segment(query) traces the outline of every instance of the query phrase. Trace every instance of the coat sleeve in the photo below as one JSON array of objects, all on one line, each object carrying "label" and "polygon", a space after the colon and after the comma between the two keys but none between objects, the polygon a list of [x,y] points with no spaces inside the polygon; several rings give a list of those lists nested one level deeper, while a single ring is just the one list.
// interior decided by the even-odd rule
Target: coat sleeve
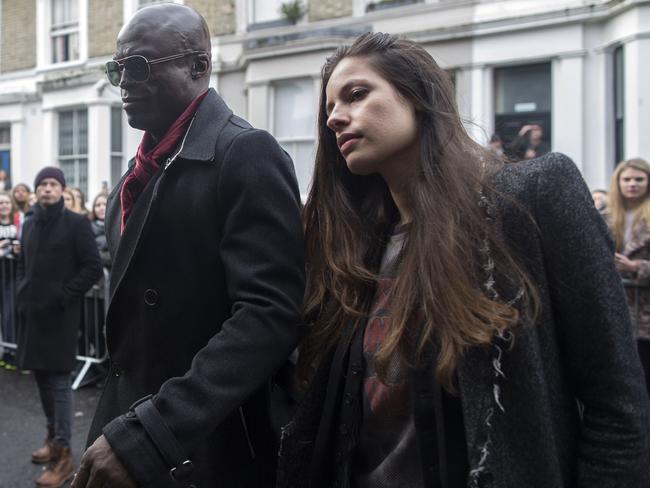
[{"label": "coat sleeve", "polygon": [[577,398],[584,406],[577,456],[576,487],[638,488],[647,487],[649,450],[648,432],[650,407],[620,278],[613,261],[613,243],[605,224],[594,208],[589,191],[575,165],[566,156],[555,154],[549,157],[551,164],[544,166],[538,175],[534,214],[540,231],[558,336],[567,359],[567,371]]},{"label": "coat sleeve", "polygon": [[644,285],[650,285],[650,260],[644,259],[632,259],[639,264],[639,268],[637,272],[635,277],[635,281],[639,284]]},{"label": "coat sleeve", "polygon": [[174,443],[180,458],[186,459],[196,446],[255,391],[264,385],[296,346],[300,335],[304,286],[304,256],[299,194],[292,162],[273,138],[264,131],[250,130],[235,138],[224,158],[218,188],[219,196],[218,223],[222,231],[219,254],[224,267],[228,293],[231,304],[231,316],[205,346],[195,356],[187,374],[166,381],[157,394],[137,406],[134,411],[117,418],[104,427],[103,433],[122,462],[141,484],[147,486],[173,467],[168,455]]},{"label": "coat sleeve", "polygon": [[90,223],[86,218],[81,218],[75,227],[74,238],[74,244],[78,270],[74,276],[63,284],[63,292],[65,298],[84,295],[102,276],[102,267],[99,255]]}]

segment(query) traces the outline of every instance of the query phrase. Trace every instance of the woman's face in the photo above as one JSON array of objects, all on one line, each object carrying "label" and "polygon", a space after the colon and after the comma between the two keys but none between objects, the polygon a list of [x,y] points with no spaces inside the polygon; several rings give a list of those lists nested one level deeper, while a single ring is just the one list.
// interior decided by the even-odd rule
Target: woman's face
[{"label": "woman's face", "polygon": [[1,195],[0,198],[0,217],[6,217],[10,215],[11,213],[11,201],[9,197],[5,195]]},{"label": "woman's face", "polygon": [[106,203],[106,198],[102,196],[96,199],[95,202],[93,210],[95,215],[97,219],[102,221],[105,219]]},{"label": "woman's face", "polygon": [[619,188],[622,195],[625,200],[640,200],[644,198],[648,189],[648,175],[644,172],[635,168],[630,167],[622,171],[619,176]]},{"label": "woman's face", "polygon": [[374,69],[367,58],[359,57],[348,57],[341,60],[333,71],[326,88],[326,110],[328,115],[327,127],[335,133],[339,149],[351,172],[360,175],[379,173],[388,183],[398,175],[404,173],[407,166],[411,169],[419,156],[418,132],[415,111],[412,105],[400,95],[396,89]]},{"label": "woman's face", "polygon": [[79,190],[75,188],[70,190],[73,194],[75,199],[75,201],[78,207],[81,208],[83,204],[83,198],[81,193],[80,190]]},{"label": "woman's face", "polygon": [[74,210],[74,201],[71,192],[66,190],[63,193],[64,204],[67,209],[75,211]]},{"label": "woman's face", "polygon": [[13,193],[14,198],[16,202],[21,203],[26,203],[29,197],[29,193],[26,188],[22,185],[19,185],[14,188]]}]

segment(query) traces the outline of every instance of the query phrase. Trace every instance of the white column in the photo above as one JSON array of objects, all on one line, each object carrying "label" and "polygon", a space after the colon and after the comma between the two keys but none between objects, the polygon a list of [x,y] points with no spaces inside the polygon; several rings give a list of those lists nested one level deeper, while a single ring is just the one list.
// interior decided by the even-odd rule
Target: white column
[{"label": "white column", "polygon": [[648,61],[650,57],[650,39],[636,39],[626,44],[624,48],[625,76],[624,94],[625,98],[625,158],[641,157],[647,160],[650,159],[650,138],[649,134],[650,124],[650,65]]},{"label": "white column", "polygon": [[106,181],[110,183],[110,144],[111,140],[110,111],[110,105],[103,103],[96,103],[88,106],[88,191],[87,198],[90,202],[100,190],[102,181]]},{"label": "white column", "polygon": [[614,167],[613,98],[613,78],[612,53],[607,50],[598,50],[585,60],[583,87],[584,103],[583,164],[583,175],[590,188],[607,188]]},{"label": "white column", "polygon": [[43,166],[49,165],[58,166],[57,159],[58,143],[57,139],[58,119],[58,114],[55,110],[43,110],[43,118],[42,149],[43,160],[37,167],[35,172]]},{"label": "white column", "polygon": [[23,130],[24,126],[24,121],[20,120],[21,121],[12,121],[10,128],[10,142],[11,146],[10,150],[11,166],[11,180],[14,185],[20,182],[28,182],[31,188],[31,185],[29,176],[26,171],[27,162],[23,150],[23,146],[27,141],[23,140],[25,131]]},{"label": "white column", "polygon": [[247,119],[254,127],[267,130],[271,130],[271,118],[272,114],[270,110],[272,102],[269,97],[271,92],[269,85],[265,83],[263,84],[249,85],[248,90],[248,110]]},{"label": "white column", "polygon": [[584,67],[583,58],[579,56],[556,59],[552,63],[552,150],[564,153],[574,160],[580,171],[584,170],[583,151],[584,129],[583,73]]},{"label": "white column", "polygon": [[489,138],[494,126],[493,90],[492,69],[482,66],[472,67],[469,73],[470,78],[469,91],[469,106],[464,109],[469,108],[469,120],[466,127],[470,136],[479,143],[483,145],[487,144]]}]

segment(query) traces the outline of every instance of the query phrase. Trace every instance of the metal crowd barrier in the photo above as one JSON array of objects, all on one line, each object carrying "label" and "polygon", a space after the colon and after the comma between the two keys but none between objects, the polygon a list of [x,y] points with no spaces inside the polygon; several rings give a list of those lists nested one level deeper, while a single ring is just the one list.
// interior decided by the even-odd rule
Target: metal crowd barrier
[{"label": "metal crowd barrier", "polygon": [[[82,363],[76,374],[72,387],[75,391],[79,387],[92,366],[102,364],[107,358],[107,353],[104,334],[104,324],[109,300],[108,285],[111,273],[104,267],[102,278],[85,295],[81,306],[82,323],[79,333],[77,360]],[[0,258],[0,346],[4,349],[16,350],[17,326],[17,314],[15,298],[16,292],[16,259],[9,256]]]}]

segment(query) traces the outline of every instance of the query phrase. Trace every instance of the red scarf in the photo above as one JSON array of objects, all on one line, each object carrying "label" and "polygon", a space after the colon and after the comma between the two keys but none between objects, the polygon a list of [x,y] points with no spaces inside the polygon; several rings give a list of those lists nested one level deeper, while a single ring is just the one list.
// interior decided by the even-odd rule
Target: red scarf
[{"label": "red scarf", "polygon": [[136,153],[134,170],[125,178],[121,191],[120,198],[122,210],[121,232],[123,233],[130,214],[139,196],[149,181],[158,170],[162,161],[176,148],[186,132],[191,121],[201,102],[208,92],[207,91],[195,98],[192,102],[171,126],[157,145],[148,151],[146,149],[151,144],[151,136],[149,132],[145,132]]}]

